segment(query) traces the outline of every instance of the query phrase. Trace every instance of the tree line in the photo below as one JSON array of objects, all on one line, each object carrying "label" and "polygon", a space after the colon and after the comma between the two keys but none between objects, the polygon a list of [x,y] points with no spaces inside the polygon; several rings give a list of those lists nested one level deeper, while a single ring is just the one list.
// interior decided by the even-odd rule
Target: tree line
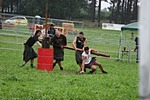
[{"label": "tree line", "polygon": [[138,6],[139,0],[110,0],[110,4],[112,5],[109,9],[111,12],[110,18],[110,22],[114,21],[116,23],[125,23],[125,24],[129,23],[133,21],[137,21],[138,17],[138,8],[139,8]]},{"label": "tree line", "polygon": [[[139,0],[0,0],[0,8],[1,8],[0,12],[3,13],[17,14],[24,15],[32,16],[39,15],[43,17],[45,17],[45,11],[46,7],[45,6],[47,2],[48,4],[48,16],[52,18],[69,19],[69,20],[78,19],[86,19],[97,22],[99,26],[102,19],[103,21],[104,19],[110,22],[111,23],[122,23],[126,24],[131,22],[133,21],[137,21],[138,11],[138,4]],[[110,7],[106,8],[106,9],[101,11],[101,3],[102,1],[107,2],[110,4]]]}]

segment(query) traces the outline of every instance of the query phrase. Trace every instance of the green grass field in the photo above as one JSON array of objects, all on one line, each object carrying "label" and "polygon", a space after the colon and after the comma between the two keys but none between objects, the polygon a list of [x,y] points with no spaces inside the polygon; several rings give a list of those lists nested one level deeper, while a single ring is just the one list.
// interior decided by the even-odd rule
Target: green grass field
[{"label": "green grass field", "polygon": [[[27,39],[28,35],[24,38],[20,37],[0,36],[0,40],[10,42],[14,42],[14,44],[0,42],[0,48],[14,48],[10,50],[8,49],[0,49],[0,100],[138,100],[138,84],[139,80],[138,75],[138,66],[135,62],[131,62],[123,61],[119,62],[115,60],[101,57],[97,57],[97,60],[102,63],[103,67],[109,74],[102,74],[98,67],[96,72],[92,74],[88,74],[88,69],[86,74],[80,75],[79,72],[79,66],[76,64],[74,55],[75,55],[74,51],[65,50],[65,58],[63,62],[64,71],[60,71],[58,65],[57,65],[53,71],[49,72],[45,71],[37,70],[37,68],[30,68],[30,62],[23,68],[19,67],[22,63],[22,59],[23,45],[19,44],[15,44],[15,41],[19,41],[22,42]],[[106,42],[108,41],[101,40],[95,44],[91,43],[100,35],[103,38],[114,39],[118,40],[120,32],[118,31],[110,31],[98,29],[85,29],[83,31],[88,32],[84,35],[88,38],[88,44],[89,46],[105,53],[108,53],[107,51],[117,51],[117,44],[115,45],[110,44],[109,42],[105,44],[98,44],[99,42],[102,43],[102,41]],[[97,33],[92,33],[91,34],[92,30],[97,32],[104,33],[101,35]],[[114,53],[109,53],[112,56],[118,56]],[[37,58],[34,63],[35,67],[37,64]],[[33,47],[37,50],[37,46]],[[0,31],[5,34],[5,31]],[[129,37],[130,35],[128,32],[127,34]],[[71,42],[71,40],[73,39],[69,38]],[[72,43],[68,43],[69,45]],[[87,34],[90,33],[90,35]]]}]

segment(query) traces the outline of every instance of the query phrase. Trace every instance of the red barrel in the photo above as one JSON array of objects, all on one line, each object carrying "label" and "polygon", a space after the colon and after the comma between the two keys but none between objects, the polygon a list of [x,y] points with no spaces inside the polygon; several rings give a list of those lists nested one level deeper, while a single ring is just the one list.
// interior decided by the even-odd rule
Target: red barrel
[{"label": "red barrel", "polygon": [[39,48],[38,51],[38,59],[37,64],[38,68],[37,66],[38,70],[43,70],[52,71],[53,69],[53,54],[54,56],[53,49],[51,48]]}]

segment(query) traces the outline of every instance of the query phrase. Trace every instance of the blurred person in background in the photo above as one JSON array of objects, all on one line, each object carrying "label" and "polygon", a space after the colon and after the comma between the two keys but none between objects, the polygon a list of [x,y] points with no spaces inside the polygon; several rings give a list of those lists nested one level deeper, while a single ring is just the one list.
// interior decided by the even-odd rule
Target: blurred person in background
[{"label": "blurred person in background", "polygon": [[55,27],[54,29],[55,25],[54,23],[51,23],[49,28],[48,31],[49,36],[52,37],[55,35]]},{"label": "blurred person in background", "polygon": [[135,47],[134,51],[138,52],[137,53],[136,59],[136,63],[140,62],[139,61],[139,40],[137,36],[135,39]]},{"label": "blurred person in background", "polygon": [[2,29],[2,16],[0,14],[0,29]]}]

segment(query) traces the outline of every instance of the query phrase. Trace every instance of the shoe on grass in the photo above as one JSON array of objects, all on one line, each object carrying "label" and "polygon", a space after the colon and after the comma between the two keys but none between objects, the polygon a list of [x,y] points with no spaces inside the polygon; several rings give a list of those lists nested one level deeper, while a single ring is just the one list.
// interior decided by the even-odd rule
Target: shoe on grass
[{"label": "shoe on grass", "polygon": [[60,70],[63,70],[63,67],[60,67]]},{"label": "shoe on grass", "polygon": [[101,72],[104,74],[108,74],[108,72],[104,71]]},{"label": "shoe on grass", "polygon": [[89,71],[89,74],[93,74],[93,71]]},{"label": "shoe on grass", "polygon": [[24,64],[23,64],[19,67],[24,67],[26,65]]},{"label": "shoe on grass", "polygon": [[30,67],[33,68],[34,68],[33,64],[31,64]]}]

